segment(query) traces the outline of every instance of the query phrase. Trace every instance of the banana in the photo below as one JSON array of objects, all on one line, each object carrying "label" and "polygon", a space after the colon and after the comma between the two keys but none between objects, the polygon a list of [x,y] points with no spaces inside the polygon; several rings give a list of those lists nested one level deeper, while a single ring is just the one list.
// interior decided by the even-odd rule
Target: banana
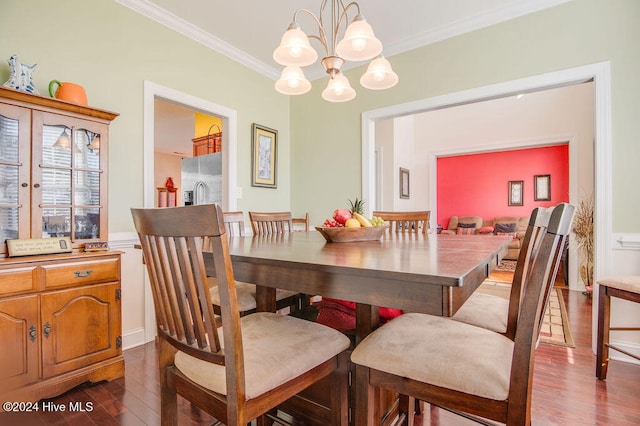
[{"label": "banana", "polygon": [[371,227],[373,226],[369,220],[367,218],[357,212],[353,214],[363,227]]}]

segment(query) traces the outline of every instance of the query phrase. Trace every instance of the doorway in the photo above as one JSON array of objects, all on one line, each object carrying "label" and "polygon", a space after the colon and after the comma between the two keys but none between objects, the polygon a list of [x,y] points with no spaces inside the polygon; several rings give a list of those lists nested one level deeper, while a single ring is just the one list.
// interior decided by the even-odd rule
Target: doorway
[{"label": "doorway", "polygon": [[[156,190],[154,168],[155,135],[154,134],[155,104],[157,100],[183,107],[187,109],[220,118],[224,129],[222,143],[222,209],[228,211],[237,211],[237,111],[149,81],[144,81],[144,113],[143,120],[144,124],[143,145],[143,204],[145,208],[155,207]],[[153,302],[149,284],[145,282],[144,306],[145,326],[145,343],[153,340],[155,336],[155,317],[153,309]],[[146,273],[145,281],[149,280]]]},{"label": "doorway", "polygon": [[[610,270],[611,258],[611,236],[612,232],[611,217],[612,204],[611,195],[612,182],[611,145],[611,113],[610,62],[594,64],[468,90],[362,113],[362,196],[369,206],[376,206],[375,145],[375,125],[377,121],[397,117],[494,99],[541,91],[548,89],[593,81],[594,91],[594,235],[596,243],[594,249],[594,276],[598,276]],[[435,154],[429,168],[429,180],[432,184],[429,206],[436,206],[437,194],[433,183],[436,181]],[[595,329],[597,315],[594,311],[592,318],[592,329]],[[570,199],[571,203],[577,204],[575,199]],[[592,297],[598,298],[597,290]]]}]

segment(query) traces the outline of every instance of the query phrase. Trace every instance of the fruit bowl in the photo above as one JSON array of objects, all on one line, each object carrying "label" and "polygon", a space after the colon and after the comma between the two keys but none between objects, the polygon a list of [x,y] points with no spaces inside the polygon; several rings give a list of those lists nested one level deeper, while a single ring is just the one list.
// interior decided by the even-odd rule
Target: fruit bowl
[{"label": "fruit bowl", "polygon": [[321,233],[328,242],[348,242],[371,241],[379,240],[384,233],[389,227],[389,225],[384,225],[380,226],[366,227],[342,228],[320,227],[315,227],[316,230]]}]

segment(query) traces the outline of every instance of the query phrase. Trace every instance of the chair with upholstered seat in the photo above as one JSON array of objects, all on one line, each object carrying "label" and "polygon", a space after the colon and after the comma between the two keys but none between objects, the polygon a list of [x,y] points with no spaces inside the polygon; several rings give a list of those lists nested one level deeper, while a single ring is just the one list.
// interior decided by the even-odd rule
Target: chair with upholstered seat
[{"label": "chair with upholstered seat", "polygon": [[640,276],[634,275],[628,275],[626,276],[610,276],[597,280],[599,289],[598,302],[598,318],[596,360],[596,375],[598,379],[605,380],[607,376],[609,357],[609,350],[612,349],[640,361],[640,357],[610,343],[610,331],[640,331],[640,327],[610,327],[610,313],[611,297],[617,298],[637,303],[640,303]]},{"label": "chair with upholstered seat", "polygon": [[[346,425],[348,420],[347,403],[347,366],[346,351],[350,341],[340,333],[327,327],[288,316],[262,312],[240,317],[233,270],[220,206],[210,204],[166,209],[131,209],[144,254],[151,285],[157,323],[161,393],[161,424],[178,425],[177,393],[229,426],[243,426],[257,417],[259,425],[266,422],[265,413],[271,413],[282,403],[323,378],[331,381],[332,391],[330,424]],[[220,290],[222,327],[217,329],[207,284],[205,255],[212,257]],[[211,254],[202,252],[203,236],[210,240]]]},{"label": "chair with upholstered seat", "polygon": [[371,214],[374,216],[379,217],[390,224],[390,230],[397,232],[412,232],[425,234],[428,232],[429,224],[430,211],[407,211],[403,212],[389,211],[375,211]]},{"label": "chair with upholstered seat", "polygon": [[[291,212],[261,212],[249,211],[249,217],[254,235],[259,236],[265,236],[289,233],[294,231],[294,220]],[[295,309],[299,311],[307,309],[310,305],[310,296],[285,290],[277,289],[277,294],[288,295],[288,297],[296,297]],[[308,220],[308,213],[306,219]]]},{"label": "chair with upholstered seat", "polygon": [[377,388],[389,389],[446,409],[463,413],[467,416],[484,418],[512,425],[529,425],[535,347],[539,336],[545,297],[552,282],[550,278],[559,267],[560,253],[571,227],[574,206],[561,204],[552,209],[548,227],[543,233],[538,252],[530,263],[531,271],[523,276],[523,295],[518,316],[514,319],[516,331],[513,340],[499,333],[446,318],[416,313],[405,314],[384,325],[365,338],[353,351],[351,358],[356,365],[356,425],[362,426],[374,424],[374,402]]},{"label": "chair with upholstered seat", "polygon": [[305,217],[296,217],[292,218],[292,226],[294,227],[294,231],[299,229],[296,229],[296,225],[301,225],[301,227],[300,231],[309,232],[309,213],[305,213]]},{"label": "chair with upholstered seat", "polygon": [[280,234],[293,231],[293,218],[291,212],[259,212],[249,211],[249,217],[254,235],[267,235]]},{"label": "chair with upholstered seat", "polygon": [[[483,293],[478,291],[474,292],[458,311],[453,315],[452,319],[505,334],[512,339],[515,334],[515,321],[509,321],[509,318],[513,318],[518,315],[523,289],[524,276],[530,271],[530,265],[538,250],[544,234],[549,222],[551,210],[544,208],[537,208],[532,211],[523,241],[523,245],[520,251],[514,276],[510,291],[509,299],[494,295]],[[511,324],[509,330],[507,324]],[[551,279],[555,279],[554,275]]]},{"label": "chair with upholstered seat", "polygon": [[[256,285],[240,281],[236,281],[236,289],[238,301],[238,306],[242,316],[256,311],[257,306],[256,297]],[[223,218],[226,232],[229,237],[233,237],[237,236],[242,237],[247,235],[245,228],[244,215],[242,211],[236,212],[223,212]],[[276,289],[276,309],[280,310],[290,306],[295,311],[300,303],[298,293],[281,289]],[[212,302],[214,305],[214,312],[220,316],[220,297],[217,285],[217,279],[209,276],[208,280]]]}]

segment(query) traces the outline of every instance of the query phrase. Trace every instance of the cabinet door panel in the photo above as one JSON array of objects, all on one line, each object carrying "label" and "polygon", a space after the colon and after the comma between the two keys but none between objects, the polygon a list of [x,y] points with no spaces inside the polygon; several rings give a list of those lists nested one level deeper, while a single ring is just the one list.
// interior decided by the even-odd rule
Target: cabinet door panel
[{"label": "cabinet door panel", "polygon": [[14,389],[20,386],[36,381],[38,377],[38,348],[39,336],[37,332],[38,324],[38,302],[37,295],[0,300],[0,338],[3,348],[0,352],[0,381],[2,387],[1,391]]},{"label": "cabinet door panel", "polygon": [[43,377],[49,377],[115,356],[121,353],[120,336],[121,329],[120,302],[118,295],[119,284],[103,284],[41,294],[42,316],[42,327],[49,330],[42,339]]},{"label": "cabinet door panel", "polygon": [[5,254],[6,247],[5,243],[6,239],[23,238],[30,238],[30,192],[31,188],[30,175],[30,110],[23,108],[0,103],[0,186],[2,190],[0,194],[0,255]]}]

